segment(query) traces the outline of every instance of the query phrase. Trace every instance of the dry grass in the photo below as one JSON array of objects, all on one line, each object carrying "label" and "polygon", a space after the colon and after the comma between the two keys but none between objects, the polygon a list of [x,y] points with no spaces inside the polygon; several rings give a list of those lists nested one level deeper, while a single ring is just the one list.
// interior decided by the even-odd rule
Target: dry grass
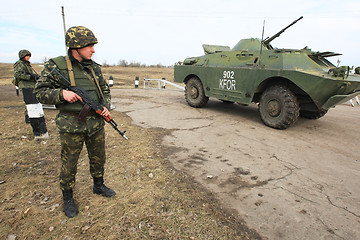
[{"label": "dry grass", "polygon": [[[176,171],[165,161],[167,152],[172,150],[161,151],[160,142],[163,136],[171,133],[162,129],[144,129],[131,123],[131,119],[121,112],[113,112],[113,118],[119,123],[121,131],[126,128],[129,141],[123,140],[110,126],[106,126],[107,158],[105,182],[118,193],[114,198],[105,198],[92,194],[92,180],[89,174],[87,157],[85,149],[80,156],[75,193],[80,212],[78,216],[72,219],[67,218],[62,211],[62,200],[58,180],[60,164],[59,157],[60,146],[54,120],[57,111],[45,110],[46,122],[51,138],[47,141],[37,141],[33,140],[30,126],[25,124],[23,115],[24,105],[21,99],[15,96],[14,86],[8,86],[3,76],[0,86],[0,124],[1,128],[0,161],[0,239],[6,239],[9,234],[14,234],[19,239],[249,239],[260,238],[257,234],[248,229],[242,222],[223,208],[211,193],[205,191],[187,175]],[[124,78],[131,78],[131,72],[123,73],[130,69],[104,69],[104,74],[112,74]],[[172,74],[166,69],[157,69],[159,75]],[[132,74],[139,73],[153,77],[145,68]],[[9,71],[1,63],[0,74]]]},{"label": "dry grass", "polygon": [[[102,69],[104,77],[107,81],[111,75],[114,80],[114,87],[129,88],[134,88],[135,77],[138,77],[140,82],[139,86],[142,87],[144,78],[160,79],[165,78],[168,80],[173,81],[174,77],[173,68],[169,68],[145,67],[142,68],[138,67],[126,67],[111,66],[107,67],[103,67]],[[13,77],[13,64],[0,63],[0,85],[10,85]],[[42,69],[42,66],[38,64],[32,64],[32,66],[39,75]]]}]

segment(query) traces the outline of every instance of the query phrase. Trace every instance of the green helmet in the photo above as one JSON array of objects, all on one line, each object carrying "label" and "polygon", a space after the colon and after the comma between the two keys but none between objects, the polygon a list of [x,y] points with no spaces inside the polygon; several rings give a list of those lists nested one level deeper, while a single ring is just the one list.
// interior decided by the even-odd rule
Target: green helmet
[{"label": "green helmet", "polygon": [[76,49],[86,47],[86,46],[98,43],[97,39],[91,30],[85,27],[81,26],[75,26],[68,29],[65,35],[66,46],[70,48],[72,48]]},{"label": "green helmet", "polygon": [[26,57],[24,56],[30,55],[31,57],[31,52],[25,49],[21,50],[20,49],[18,56],[19,54],[19,57],[20,59]]}]

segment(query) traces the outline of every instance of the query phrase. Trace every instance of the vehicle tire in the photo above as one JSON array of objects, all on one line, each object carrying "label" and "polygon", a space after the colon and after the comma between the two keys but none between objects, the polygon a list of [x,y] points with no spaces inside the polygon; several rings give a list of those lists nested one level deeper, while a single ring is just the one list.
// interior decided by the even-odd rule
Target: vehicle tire
[{"label": "vehicle tire", "polygon": [[328,111],[323,111],[321,110],[313,112],[315,111],[308,111],[300,110],[300,117],[306,118],[309,119],[317,119],[323,117],[327,112]]},{"label": "vehicle tire", "polygon": [[189,80],[186,84],[185,91],[185,98],[188,104],[193,107],[200,108],[206,105],[209,99],[209,98],[205,96],[205,94],[203,86],[200,80],[199,79],[194,77]]},{"label": "vehicle tire", "polygon": [[291,90],[284,86],[280,85],[270,86],[262,95],[259,104],[259,111],[261,119],[265,125],[273,128],[280,129],[285,129],[289,127],[294,124],[297,120],[299,115],[299,104],[297,98]]}]

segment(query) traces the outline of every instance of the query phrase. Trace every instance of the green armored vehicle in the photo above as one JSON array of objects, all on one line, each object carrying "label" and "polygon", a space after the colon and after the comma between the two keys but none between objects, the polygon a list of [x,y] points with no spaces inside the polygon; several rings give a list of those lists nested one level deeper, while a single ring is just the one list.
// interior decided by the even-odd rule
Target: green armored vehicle
[{"label": "green armored vehicle", "polygon": [[311,119],[316,119],[325,115],[329,109],[338,104],[343,103],[360,94],[360,75],[350,73],[351,68],[347,66],[337,67],[325,58],[340,55],[332,52],[315,52],[308,48],[300,49],[283,49],[273,48],[270,43],[283,32],[302,18],[302,16],[270,38],[263,40],[255,38],[240,40],[231,50],[229,46],[203,45],[205,55],[197,57],[188,58],[174,66],[174,81],[186,83],[185,97],[188,104],[193,107],[201,107],[205,106],[210,97],[216,98],[228,103],[250,104],[252,102],[258,103],[258,109],[262,120],[265,125],[278,129],[285,129],[294,124],[299,116]]}]

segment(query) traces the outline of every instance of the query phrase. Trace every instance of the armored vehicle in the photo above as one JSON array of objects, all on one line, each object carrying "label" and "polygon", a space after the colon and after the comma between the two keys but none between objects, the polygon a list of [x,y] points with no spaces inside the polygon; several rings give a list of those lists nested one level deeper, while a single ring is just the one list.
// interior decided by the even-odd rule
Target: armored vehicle
[{"label": "armored vehicle", "polygon": [[301,19],[301,17],[271,37],[264,39],[253,38],[240,40],[231,50],[229,46],[203,45],[205,55],[187,58],[174,66],[174,81],[186,83],[185,92],[185,97],[188,104],[193,107],[201,107],[205,106],[210,97],[216,98],[228,103],[250,104],[251,102],[258,103],[258,109],[261,119],[265,125],[278,129],[285,129],[294,124],[299,116],[311,119],[316,119],[325,115],[329,109],[338,104],[343,103],[360,94],[360,74],[351,74],[351,68],[347,66],[337,67],[329,61],[327,57],[342,55],[334,52],[315,52],[307,47],[300,49],[283,49],[273,48],[270,43],[288,28]]}]

